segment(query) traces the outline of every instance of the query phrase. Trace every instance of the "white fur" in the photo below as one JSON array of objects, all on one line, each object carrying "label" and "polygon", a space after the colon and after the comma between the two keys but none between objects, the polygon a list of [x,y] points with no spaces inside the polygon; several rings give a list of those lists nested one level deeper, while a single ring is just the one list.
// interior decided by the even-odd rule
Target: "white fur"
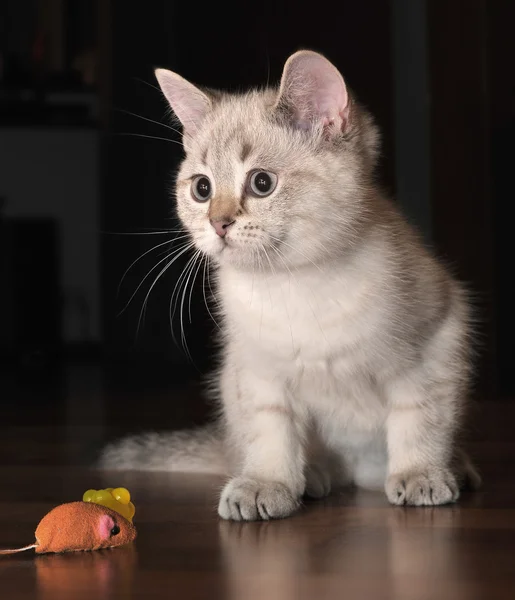
[{"label": "white fur", "polygon": [[[235,477],[223,491],[218,511],[223,518],[244,519],[283,517],[295,510],[304,491],[321,497],[333,486],[351,483],[373,488],[384,487],[391,503],[441,504],[458,498],[458,483],[472,467],[461,457],[455,444],[468,382],[468,305],[461,287],[425,248],[391,202],[383,197],[372,179],[379,136],[370,116],[336,84],[335,68],[318,54],[300,53],[289,59],[280,89],[212,99],[213,106],[188,141],[187,154],[178,174],[177,197],[179,214],[198,248],[215,260],[223,321],[222,362],[218,384],[221,413],[217,439],[223,440],[226,469],[211,469],[206,460],[206,470],[225,471]],[[112,468],[155,468],[156,463],[169,470],[190,470],[189,460],[174,460],[174,452],[185,447],[171,438],[169,461],[152,461],[127,453],[128,444],[139,444],[145,456],[152,456],[152,446],[132,440],[121,442],[107,450],[102,465]],[[252,169],[272,170],[278,177],[277,189],[267,198],[254,198],[243,192],[246,178]],[[215,193],[209,203],[194,202],[190,189],[193,175],[209,176]],[[210,211],[226,211],[234,222],[224,239],[218,237],[209,221]],[[309,85],[303,94],[290,93],[302,80],[302,68],[310,69],[306,77],[321,83],[314,91]],[[340,120],[342,99],[351,107]],[[173,90],[163,89],[175,109]],[[188,89],[181,80],[181,102]],[[297,127],[300,111],[304,115],[302,127]]]}]

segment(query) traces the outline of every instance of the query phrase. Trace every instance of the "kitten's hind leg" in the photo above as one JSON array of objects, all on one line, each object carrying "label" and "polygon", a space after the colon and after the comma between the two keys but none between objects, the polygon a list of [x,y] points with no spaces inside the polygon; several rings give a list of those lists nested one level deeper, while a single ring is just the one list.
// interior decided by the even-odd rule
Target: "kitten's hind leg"
[{"label": "kitten's hind leg", "polygon": [[388,454],[388,475],[385,487],[388,498],[393,504],[424,505],[438,505],[454,502],[459,498],[460,487],[454,462],[457,450],[456,437],[460,430],[464,395],[467,388],[469,369],[467,357],[467,332],[464,324],[465,307],[456,301],[450,308],[445,319],[420,351],[419,363],[404,374],[391,381],[385,390],[389,401],[390,412],[386,422]]},{"label": "kitten's hind leg", "polygon": [[306,484],[305,495],[313,499],[320,499],[329,495],[331,491],[331,476],[330,469],[321,460],[308,465],[305,471]]},{"label": "kitten's hind leg", "polygon": [[482,480],[481,476],[468,455],[462,449],[457,449],[454,463],[453,470],[456,475],[457,481],[460,489],[476,490],[480,488],[482,484]]},{"label": "kitten's hind leg", "polygon": [[305,451],[306,455],[306,463],[304,468],[305,486],[304,495],[313,499],[320,499],[330,495],[332,484],[332,479],[331,466],[327,450],[321,442],[315,426],[312,422],[307,435],[308,440]]},{"label": "kitten's hind leg", "polygon": [[306,481],[305,495],[310,498],[315,499],[320,499],[329,495],[332,490],[352,486],[354,483],[354,478],[349,467],[349,457],[343,449],[339,447],[338,451],[324,447],[319,441],[317,444],[311,444],[308,454],[306,467],[304,472]]},{"label": "kitten's hind leg", "polygon": [[456,415],[452,404],[453,390],[438,386],[433,390],[434,396],[428,398],[427,388],[417,386],[414,382],[400,381],[395,384],[395,397],[391,399],[392,408],[387,420],[388,462],[388,475],[384,489],[390,502],[397,505],[437,505],[455,502],[459,496],[459,485],[452,466],[454,435],[456,428]]}]

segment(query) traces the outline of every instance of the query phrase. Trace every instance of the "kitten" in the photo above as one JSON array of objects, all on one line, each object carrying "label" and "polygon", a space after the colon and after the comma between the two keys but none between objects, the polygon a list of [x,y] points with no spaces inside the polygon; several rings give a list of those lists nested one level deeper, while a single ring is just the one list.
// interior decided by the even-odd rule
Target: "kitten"
[{"label": "kitten", "polygon": [[223,315],[222,364],[216,380],[222,414],[218,423],[200,431],[141,435],[112,444],[104,452],[100,466],[113,469],[213,472],[232,476],[221,494],[218,512],[223,519],[248,520],[286,517],[297,509],[303,494],[322,498],[334,487],[348,484],[385,489],[388,500],[395,505],[438,505],[456,501],[466,478],[478,485],[478,475],[457,444],[469,379],[469,308],[464,290],[424,246],[417,235],[373,181],[379,149],[379,134],[371,116],[356,102],[335,66],[317,52],[299,51],[287,60],[279,88],[233,95],[203,91],[176,74],[162,69],[155,71],[161,89],[181,123],[186,154],[178,175],[176,192],[179,216],[199,249],[217,263],[218,293]]}]

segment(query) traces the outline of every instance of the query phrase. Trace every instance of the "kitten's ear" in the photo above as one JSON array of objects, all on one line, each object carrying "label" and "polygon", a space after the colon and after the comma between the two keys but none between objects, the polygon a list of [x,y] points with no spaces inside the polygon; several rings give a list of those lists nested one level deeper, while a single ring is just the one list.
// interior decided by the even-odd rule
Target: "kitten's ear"
[{"label": "kitten's ear", "polygon": [[299,51],[292,55],[285,64],[281,81],[277,105],[289,113],[295,126],[302,129],[306,129],[320,124],[326,128],[328,133],[343,132],[347,126],[349,119],[349,98],[344,80],[335,66],[320,54],[310,51]]},{"label": "kitten's ear", "polygon": [[184,134],[191,136],[196,133],[205,117],[212,107],[211,101],[207,95],[195,86],[179,75],[166,69],[156,69],[155,74],[161,89],[163,93],[177,117],[183,126]]}]

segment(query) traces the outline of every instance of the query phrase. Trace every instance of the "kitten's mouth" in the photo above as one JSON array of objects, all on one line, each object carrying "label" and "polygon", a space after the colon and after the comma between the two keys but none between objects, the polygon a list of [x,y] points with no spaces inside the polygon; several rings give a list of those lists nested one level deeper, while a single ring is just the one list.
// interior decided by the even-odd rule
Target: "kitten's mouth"
[{"label": "kitten's mouth", "polygon": [[224,238],[220,238],[219,245],[219,252],[220,254],[230,247],[234,245],[225,237]]}]

